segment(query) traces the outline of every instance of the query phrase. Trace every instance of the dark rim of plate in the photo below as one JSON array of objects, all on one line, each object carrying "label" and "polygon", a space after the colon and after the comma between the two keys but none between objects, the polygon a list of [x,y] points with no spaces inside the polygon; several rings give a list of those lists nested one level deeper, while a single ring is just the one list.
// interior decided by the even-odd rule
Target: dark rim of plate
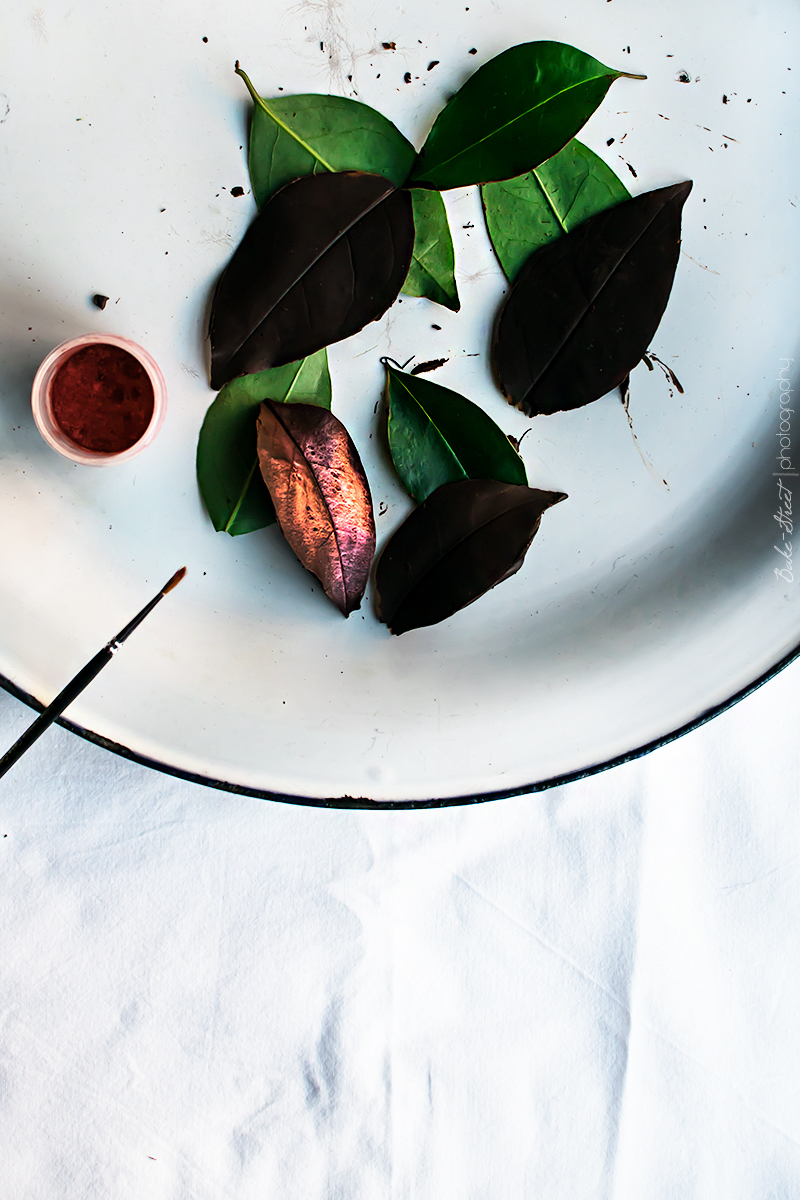
[{"label": "dark rim of plate", "polygon": [[[702,726],[746,697],[777,675],[800,655],[799,643],[764,673],[726,699],[705,710],[692,720],[660,737],[631,750],[604,761],[570,772],[511,788],[438,799],[380,801],[362,797],[345,796],[325,798],[313,798],[276,792],[232,783],[181,769],[139,753],[62,717],[55,722],[71,732],[115,754],[168,775],[230,793],[261,799],[309,807],[351,810],[387,811],[428,809],[467,805],[538,793],[598,774],[617,766],[636,760]],[[41,712],[45,706],[0,673],[0,687],[36,711]]]}]

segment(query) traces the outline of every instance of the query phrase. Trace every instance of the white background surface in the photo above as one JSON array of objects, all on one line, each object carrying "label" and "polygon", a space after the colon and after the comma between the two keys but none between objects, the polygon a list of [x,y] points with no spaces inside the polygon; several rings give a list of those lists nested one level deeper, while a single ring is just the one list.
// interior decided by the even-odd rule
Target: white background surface
[{"label": "white background surface", "polygon": [[[443,1200],[601,1200],[788,1200],[800,1191],[800,1035],[797,1017],[800,964],[799,663],[726,714],[647,758],[546,794],[444,811],[357,813],[296,808],[216,792],[131,765],[54,727],[2,783],[2,967],[0,974],[0,1125],[5,1196],[46,1200],[263,1200]],[[0,692],[0,736],[8,745],[30,721],[30,710]]]},{"label": "white background surface", "polygon": [[[13,1200],[528,1200],[793,1200],[800,1191],[799,872],[800,664],[730,712],[647,759],[543,795],[436,813],[350,813],[283,806],[211,791],[139,768],[53,728],[0,785],[0,1194]],[[713,218],[692,217],[703,256],[686,282],[731,263],[764,265],[757,305],[738,287],[729,311],[752,361],[717,360],[702,340],[680,432],[647,382],[635,417],[648,452],[686,487],[671,494],[706,530],[698,555],[729,527],[695,510],[714,493],[697,472],[752,482],[744,431],[766,411],[777,360],[794,352],[797,324],[786,246],[797,219],[783,188],[797,157],[777,151],[780,122],[797,111],[784,58],[757,34],[782,28],[789,4],[740,5],[733,19],[712,5],[576,2],[534,15],[528,5],[470,5],[480,37],[450,2],[404,9],[409,45],[379,86],[366,65],[387,16],[363,3],[275,6],[49,0],[41,6],[16,4],[0,16],[0,59],[11,112],[2,127],[4,229],[10,239],[2,287],[4,406],[1,455],[27,478],[9,491],[1,533],[30,554],[3,553],[3,577],[22,581],[3,594],[2,628],[15,624],[19,682],[49,696],[121,622],[109,618],[184,562],[186,539],[197,539],[199,568],[85,699],[87,717],[104,719],[105,694],[154,703],[153,670],[136,667],[161,630],[170,653],[180,641],[171,624],[208,566],[204,607],[222,612],[208,659],[211,678],[241,632],[241,603],[264,628],[260,595],[247,590],[260,553],[254,542],[234,549],[204,526],[189,455],[209,395],[197,372],[202,311],[210,284],[250,216],[223,188],[247,182],[239,146],[247,106],[230,64],[238,55],[261,85],[343,91],[352,64],[365,97],[417,137],[442,94],[422,89],[428,57],[442,57],[439,79],[458,85],[472,44],[485,56],[512,42],[499,14],[526,13],[522,36],[569,36],[616,64],[626,42],[659,68],[649,84],[671,104],[671,118],[633,121],[626,144],[643,189],[713,168]],[[171,417],[137,478],[61,474],[29,426],[25,390],[40,359],[58,340],[108,321],[86,299],[108,285],[116,319],[170,370]],[[620,427],[620,407],[598,403],[546,461],[591,483],[596,437],[618,458],[624,487],[615,503],[646,523],[666,505]],[[797,586],[751,613],[720,570],[718,593],[762,640],[760,670],[796,637]],[[758,673],[738,633],[721,652],[720,698]],[[757,192],[761,223],[746,228],[742,180],[762,179],[759,156],[773,157],[778,185]],[[10,745],[32,714],[0,692],[0,737]],[[629,132],[622,98],[605,107],[592,144]],[[757,104],[722,109],[720,94],[752,78]],[[401,72],[421,74],[412,124]],[[96,588],[96,562],[115,565],[113,594]],[[699,78],[696,91],[674,82],[683,67]],[[82,522],[82,558],[64,534]],[[751,416],[734,383],[762,405]],[[402,349],[399,322],[382,352]],[[410,22],[422,24],[427,45],[417,49]],[[680,57],[665,67],[662,33]],[[319,39],[336,51],[330,63],[316,56]],[[754,561],[772,553],[759,531]],[[485,284],[459,279],[465,299]],[[481,315],[466,303],[457,328]],[[747,137],[723,150],[722,134]]]}]

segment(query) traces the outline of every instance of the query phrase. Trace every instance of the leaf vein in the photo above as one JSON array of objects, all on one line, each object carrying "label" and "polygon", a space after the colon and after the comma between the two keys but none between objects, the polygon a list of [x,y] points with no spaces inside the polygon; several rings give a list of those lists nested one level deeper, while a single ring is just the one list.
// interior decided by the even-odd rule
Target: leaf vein
[{"label": "leaf vein", "polygon": [[532,172],[536,180],[548,206],[551,209],[563,232],[567,232],[567,227],[558,210],[555,203],[540,176],[536,168]]},{"label": "leaf vein", "polygon": [[415,405],[419,408],[454,459],[466,476],[467,474],[460,459],[447,438],[422,404],[403,380],[399,381]]},{"label": "leaf vein", "polygon": [[247,75],[237,62],[235,70],[243,79],[255,103],[283,130],[303,148],[325,169],[331,173],[335,170],[312,146],[297,134],[271,110],[263,98],[256,91]]},{"label": "leaf vein", "polygon": [[[437,171],[474,150],[478,146],[502,132],[550,102],[571,91],[600,79],[608,77],[607,75],[595,75],[581,80],[549,95],[521,113],[494,129],[456,153],[436,164],[433,169]],[[612,80],[617,77],[616,73],[612,73]]]},{"label": "leaf vein", "polygon": [[586,305],[573,323],[562,340],[540,372],[536,380],[528,390],[526,396],[539,385],[558,357],[564,350],[569,341],[574,337],[581,323],[585,320],[588,313],[595,305],[599,296],[610,282],[626,257],[646,233],[652,224],[663,212],[663,208],[653,214],[634,240],[621,251],[602,283],[591,296],[586,296]]}]

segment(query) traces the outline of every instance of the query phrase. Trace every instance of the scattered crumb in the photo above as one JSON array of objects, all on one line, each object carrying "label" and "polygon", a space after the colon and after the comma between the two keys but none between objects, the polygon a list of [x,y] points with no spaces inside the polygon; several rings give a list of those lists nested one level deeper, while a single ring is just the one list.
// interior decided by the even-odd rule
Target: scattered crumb
[{"label": "scattered crumb", "polygon": [[410,83],[412,78],[411,73],[407,71],[404,75],[404,82],[406,83]]},{"label": "scattered crumb", "polygon": [[230,193],[232,197],[236,197],[237,198],[245,195],[243,187],[237,185],[231,189]]},{"label": "scattered crumb", "polygon": [[411,369],[410,374],[417,375],[438,369],[446,363],[450,359],[446,358],[430,360],[418,364]]},{"label": "scattered crumb", "polygon": [[392,50],[392,51],[396,50],[396,44],[393,40],[392,42],[383,42],[381,47],[385,50]]},{"label": "scattered crumb", "polygon": [[99,310],[104,310],[109,300],[108,296],[100,294],[96,294],[92,296],[92,302]]}]

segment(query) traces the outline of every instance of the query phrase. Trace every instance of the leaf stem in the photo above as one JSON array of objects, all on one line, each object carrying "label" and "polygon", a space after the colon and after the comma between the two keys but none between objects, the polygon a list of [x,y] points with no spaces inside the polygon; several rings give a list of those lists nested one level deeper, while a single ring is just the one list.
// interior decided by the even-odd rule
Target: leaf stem
[{"label": "leaf stem", "polygon": [[628,78],[635,80],[646,80],[648,76],[641,74],[635,74],[619,71],[621,72],[617,72],[618,77]]},{"label": "leaf stem", "polygon": [[327,162],[306,142],[301,138],[273,112],[262,97],[257,93],[248,76],[240,66],[238,59],[235,64],[235,71],[244,81],[252,97],[254,104],[258,106],[282,129],[302,147],[326,170],[334,173],[334,168]]}]

